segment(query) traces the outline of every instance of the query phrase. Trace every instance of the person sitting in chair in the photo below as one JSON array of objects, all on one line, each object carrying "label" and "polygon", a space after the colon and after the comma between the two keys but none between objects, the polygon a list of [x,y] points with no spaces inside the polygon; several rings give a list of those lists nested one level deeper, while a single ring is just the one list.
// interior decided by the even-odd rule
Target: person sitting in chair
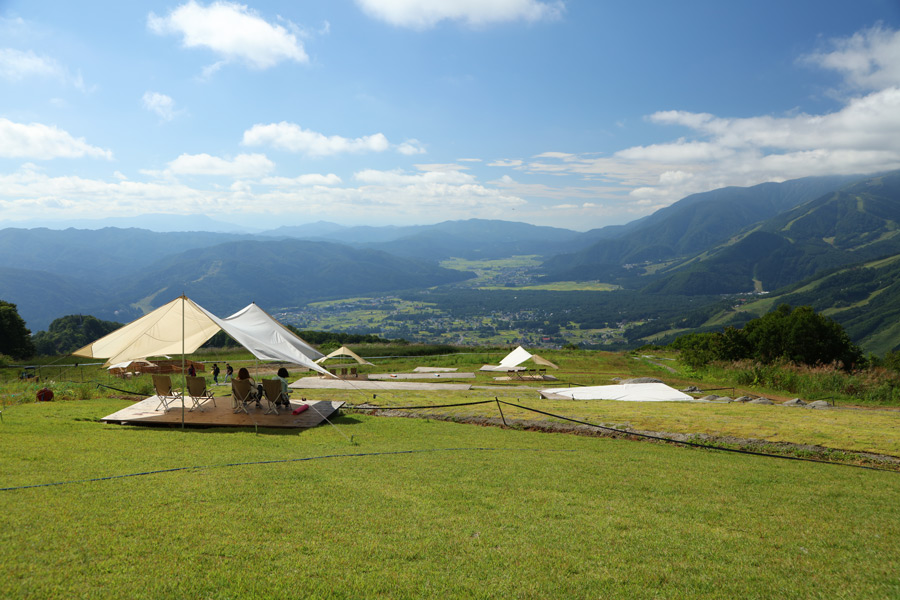
[{"label": "person sitting in chair", "polygon": [[249,374],[249,372],[246,367],[241,367],[238,371],[237,380],[250,380],[251,396],[256,401],[256,408],[261,408],[260,400],[262,396],[262,386],[257,384]]},{"label": "person sitting in chair", "polygon": [[289,396],[290,392],[287,379],[289,374],[286,368],[282,367],[278,369],[276,379],[280,380],[281,384],[281,395],[275,406],[282,405],[286,408],[290,408],[290,403]]}]

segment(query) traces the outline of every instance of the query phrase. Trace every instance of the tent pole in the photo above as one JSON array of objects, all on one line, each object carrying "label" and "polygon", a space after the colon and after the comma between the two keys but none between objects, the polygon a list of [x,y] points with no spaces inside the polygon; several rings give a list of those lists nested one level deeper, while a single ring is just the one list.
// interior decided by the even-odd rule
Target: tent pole
[{"label": "tent pole", "polygon": [[186,385],[185,362],[185,298],[184,292],[182,295],[182,372],[182,392],[181,405],[182,403],[181,412],[181,424],[183,431],[185,427],[185,399]]}]

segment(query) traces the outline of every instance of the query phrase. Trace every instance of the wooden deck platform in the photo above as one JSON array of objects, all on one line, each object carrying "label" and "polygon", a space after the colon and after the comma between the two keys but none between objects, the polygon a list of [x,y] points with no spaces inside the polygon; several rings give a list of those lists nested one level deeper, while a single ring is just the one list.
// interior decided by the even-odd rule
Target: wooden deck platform
[{"label": "wooden deck platform", "polygon": [[[230,396],[216,397],[216,406],[208,401],[202,405],[202,410],[189,411],[190,399],[186,402],[183,414],[184,424],[188,426],[221,427],[244,427],[303,428],[315,427],[334,414],[345,403],[336,401],[292,401],[290,411],[279,409],[279,414],[264,414],[266,403],[259,409],[252,405],[248,406],[249,415],[242,412],[235,414],[232,409],[232,401]],[[182,422],[182,412],[181,403],[177,402],[167,413],[156,409],[159,404],[159,398],[152,396],[105,417],[100,420],[106,423],[179,426]],[[306,404],[311,407],[298,415],[291,414],[301,404]]]}]

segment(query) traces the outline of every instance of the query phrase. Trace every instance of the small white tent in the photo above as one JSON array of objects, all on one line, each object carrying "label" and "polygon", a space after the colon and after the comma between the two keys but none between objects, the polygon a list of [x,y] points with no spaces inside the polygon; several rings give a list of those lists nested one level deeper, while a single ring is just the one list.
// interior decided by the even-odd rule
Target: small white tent
[{"label": "small white tent", "polygon": [[490,365],[485,365],[480,368],[480,371],[492,371],[505,372],[510,371],[525,370],[525,367],[521,367],[520,365],[530,359],[537,364],[548,366],[558,370],[558,366],[549,361],[538,356],[530,353],[521,346],[518,347],[501,360],[498,366]]},{"label": "small white tent", "polygon": [[599,386],[592,386],[569,388],[552,388],[540,390],[540,394],[546,398],[563,397],[575,400],[593,400],[597,399],[631,401],[693,401],[694,398],[669,386],[662,383],[636,383]]},{"label": "small white tent", "polygon": [[315,362],[321,364],[332,358],[343,357],[351,358],[360,364],[371,365],[373,364],[365,360],[348,348],[344,346],[319,359]]}]

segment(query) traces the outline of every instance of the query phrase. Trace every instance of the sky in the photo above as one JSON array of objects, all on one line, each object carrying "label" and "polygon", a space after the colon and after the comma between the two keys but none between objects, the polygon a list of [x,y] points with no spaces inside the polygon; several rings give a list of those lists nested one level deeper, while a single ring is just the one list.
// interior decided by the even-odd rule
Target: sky
[{"label": "sky", "polygon": [[200,215],[249,229],[330,221],[345,225],[411,225],[472,218],[509,220],[581,231],[633,221],[698,191],[829,174],[865,174],[900,168],[900,0],[700,0],[682,3],[669,0],[464,0],[144,1],[0,0],[0,227],[63,227],[80,220],[149,214]]}]

